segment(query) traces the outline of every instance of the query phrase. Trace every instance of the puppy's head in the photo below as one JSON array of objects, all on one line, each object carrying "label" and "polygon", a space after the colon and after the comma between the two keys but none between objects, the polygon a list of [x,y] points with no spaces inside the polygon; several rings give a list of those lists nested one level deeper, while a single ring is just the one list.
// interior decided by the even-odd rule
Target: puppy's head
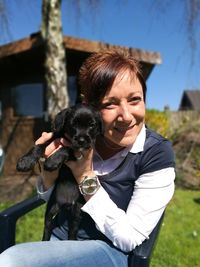
[{"label": "puppy's head", "polygon": [[103,130],[102,122],[101,117],[99,112],[91,107],[83,105],[77,105],[72,107],[65,109],[58,114],[55,119],[54,124],[54,130],[57,132],[62,132],[62,135],[70,139],[73,149],[78,150],[84,150],[92,147],[96,139],[97,135],[102,134]]}]

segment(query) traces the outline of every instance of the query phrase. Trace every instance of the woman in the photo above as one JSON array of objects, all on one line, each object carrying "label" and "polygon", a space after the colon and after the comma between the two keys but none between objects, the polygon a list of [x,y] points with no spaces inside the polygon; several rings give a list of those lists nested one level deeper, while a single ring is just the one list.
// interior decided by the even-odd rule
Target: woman
[{"label": "woman", "polygon": [[[40,242],[21,244],[9,249],[0,256],[0,266],[46,266],[110,266],[128,266],[127,254],[147,238],[159,220],[174,192],[174,180],[175,176],[174,165],[174,156],[170,142],[156,133],[145,127],[145,105],[146,87],[137,62],[131,56],[114,51],[111,52],[102,52],[94,54],[87,59],[81,67],[79,80],[85,103],[91,104],[100,110],[104,125],[104,137],[100,136],[97,140],[94,148],[83,153],[75,152],[77,160],[66,163],[71,170],[78,184],[84,185],[85,179],[90,178],[100,182],[94,190],[92,195],[84,194],[86,204],[82,207],[83,217],[78,235],[78,241],[69,241],[55,242],[59,240],[65,240],[67,235],[67,223],[65,219],[65,214],[60,214],[57,218],[57,226],[53,231],[51,242]],[[54,182],[57,177],[57,172],[49,173],[43,172],[38,183],[38,191],[41,197],[47,200],[52,190]],[[45,154],[46,158],[53,153],[63,145],[70,145],[64,140],[56,140],[47,147]],[[37,140],[36,144],[42,143],[51,138],[52,133],[43,133],[41,137]]]}]

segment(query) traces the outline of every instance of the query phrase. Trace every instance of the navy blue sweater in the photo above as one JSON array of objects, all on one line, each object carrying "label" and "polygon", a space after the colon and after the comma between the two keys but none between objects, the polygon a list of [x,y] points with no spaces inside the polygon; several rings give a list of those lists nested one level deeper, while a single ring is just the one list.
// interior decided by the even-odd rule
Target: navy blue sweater
[{"label": "navy blue sweater", "polygon": [[[136,154],[129,152],[121,164],[115,170],[108,174],[99,177],[100,182],[103,187],[107,192],[114,203],[121,209],[122,208],[125,212],[127,208],[134,190],[135,181],[143,174],[159,170],[169,167],[175,167],[175,163],[173,150],[171,144],[168,140],[164,138],[160,135],[149,129],[146,129],[146,138],[144,146],[144,150]],[[94,222],[90,216],[82,211],[82,219],[78,235],[78,239],[100,239],[110,242],[101,232],[97,230]],[[61,212],[56,219],[56,223],[57,227],[53,230],[54,235],[63,240],[67,239],[67,229],[68,229],[66,216],[66,212]]]}]

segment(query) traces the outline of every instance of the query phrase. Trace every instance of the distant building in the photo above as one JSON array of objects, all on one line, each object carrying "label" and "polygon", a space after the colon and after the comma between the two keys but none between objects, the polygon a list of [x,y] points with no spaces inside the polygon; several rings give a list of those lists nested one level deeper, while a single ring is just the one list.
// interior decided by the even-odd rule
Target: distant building
[{"label": "distant building", "polygon": [[183,93],[179,108],[179,110],[191,110],[200,111],[200,90],[185,90]]}]

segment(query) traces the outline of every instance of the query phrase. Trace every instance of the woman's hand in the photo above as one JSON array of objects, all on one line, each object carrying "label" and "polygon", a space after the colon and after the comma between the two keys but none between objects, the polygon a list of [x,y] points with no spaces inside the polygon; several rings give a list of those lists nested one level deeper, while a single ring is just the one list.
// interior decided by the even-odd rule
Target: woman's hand
[{"label": "woman's hand", "polygon": [[[81,157],[81,159],[80,160],[72,161],[67,161],[66,164],[71,170],[78,184],[82,182],[86,175],[87,176],[91,176],[95,175],[94,171],[93,170],[92,160],[93,156],[93,148],[82,152],[78,151],[74,151],[74,156],[77,158]],[[66,139],[62,138],[58,139],[56,139],[47,146],[45,150],[44,157],[49,157],[63,146],[69,146],[70,144]],[[41,166],[41,174],[43,181],[44,189],[47,190],[53,185],[58,176],[58,170],[52,171],[53,172],[45,171],[42,167],[42,163]],[[52,132],[46,133],[48,132],[43,132],[41,136],[36,140],[35,144],[41,144],[46,142],[52,138],[53,134]]]},{"label": "woman's hand", "polygon": [[[76,151],[75,150],[74,155],[77,159],[76,161],[67,161],[66,164],[71,170],[78,184],[79,184],[84,180],[85,176],[94,176],[95,174],[93,170],[93,166],[92,162],[93,156],[93,149],[88,149],[90,150],[82,151]],[[80,160],[79,158],[80,156]]]},{"label": "woman's hand", "polygon": [[[48,157],[50,156],[58,150],[62,145],[60,141],[60,139],[56,139],[52,142],[46,147],[44,157]],[[48,132],[43,132],[41,136],[36,140],[35,145],[42,144],[46,142],[52,138],[53,134],[52,132],[46,133]]]},{"label": "woman's hand", "polygon": [[[48,190],[54,183],[58,176],[58,174],[59,170],[51,171],[53,172],[46,171],[43,169],[43,165],[41,161],[40,166],[41,172],[40,174],[42,178],[43,182],[44,190]],[[60,139],[56,139],[47,146],[45,150],[44,157],[46,158],[50,156],[62,147],[64,142],[64,145],[70,145],[65,141],[67,140]],[[43,132],[41,136],[37,139],[35,143],[36,145],[45,143],[46,142],[52,138],[53,134],[52,132],[46,133],[48,132]]]}]

